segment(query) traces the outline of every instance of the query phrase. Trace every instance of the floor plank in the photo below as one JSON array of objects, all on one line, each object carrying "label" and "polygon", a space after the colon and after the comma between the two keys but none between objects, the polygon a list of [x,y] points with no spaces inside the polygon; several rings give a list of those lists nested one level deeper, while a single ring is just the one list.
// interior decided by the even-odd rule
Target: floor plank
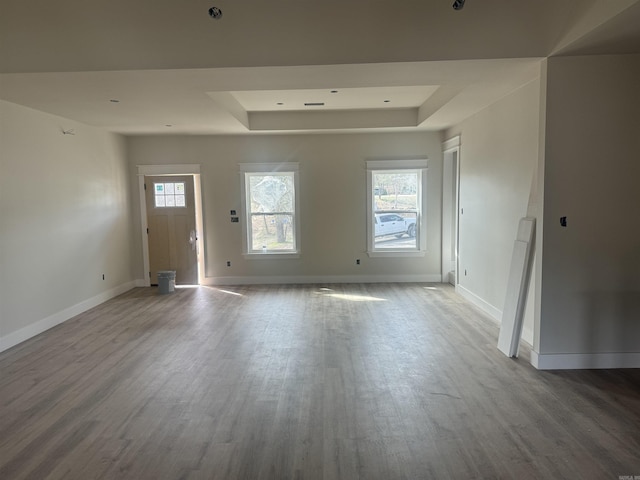
[{"label": "floor plank", "polygon": [[0,355],[0,479],[279,479],[367,480],[473,478],[561,478],[601,479],[640,474],[640,370],[616,370],[538,372],[530,366],[526,344],[519,359],[508,359],[496,349],[498,326],[444,284],[347,284],[327,285],[252,286],[178,289],[175,294],[159,296],[155,289],[134,289]]}]

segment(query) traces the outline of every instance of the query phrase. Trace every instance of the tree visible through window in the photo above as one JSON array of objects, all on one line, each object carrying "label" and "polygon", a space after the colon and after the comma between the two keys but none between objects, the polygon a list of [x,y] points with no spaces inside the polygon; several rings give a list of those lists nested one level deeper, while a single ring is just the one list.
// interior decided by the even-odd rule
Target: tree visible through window
[{"label": "tree visible through window", "polygon": [[277,172],[271,173],[245,172],[245,182],[248,253],[268,253],[297,252],[296,225],[296,191],[295,172]]}]

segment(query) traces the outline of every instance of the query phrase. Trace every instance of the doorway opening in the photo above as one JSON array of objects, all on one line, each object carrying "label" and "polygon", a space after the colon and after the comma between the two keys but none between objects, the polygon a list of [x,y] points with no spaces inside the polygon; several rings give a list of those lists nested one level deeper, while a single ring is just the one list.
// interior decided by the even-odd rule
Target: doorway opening
[{"label": "doorway opening", "polygon": [[460,136],[456,136],[443,144],[443,177],[442,224],[442,282],[457,285],[458,281],[458,230],[459,220],[458,216],[459,208],[459,170]]},{"label": "doorway opening", "polygon": [[203,227],[200,176],[200,165],[138,165],[138,174],[140,195],[141,227],[144,270],[144,286],[157,285],[157,272],[167,270],[176,272],[176,285],[198,285],[204,282]]}]

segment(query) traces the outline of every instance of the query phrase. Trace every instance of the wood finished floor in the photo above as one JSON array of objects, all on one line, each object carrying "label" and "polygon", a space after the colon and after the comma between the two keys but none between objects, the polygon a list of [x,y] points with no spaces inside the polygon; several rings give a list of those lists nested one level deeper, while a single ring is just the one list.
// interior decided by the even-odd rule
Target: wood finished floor
[{"label": "wood finished floor", "polygon": [[445,284],[256,286],[181,289],[170,295],[158,296],[155,289],[134,289],[0,355],[0,479],[29,479],[279,479],[611,479],[640,474],[640,370],[540,372],[530,367],[526,347],[518,360],[507,359],[496,348],[498,328]]}]

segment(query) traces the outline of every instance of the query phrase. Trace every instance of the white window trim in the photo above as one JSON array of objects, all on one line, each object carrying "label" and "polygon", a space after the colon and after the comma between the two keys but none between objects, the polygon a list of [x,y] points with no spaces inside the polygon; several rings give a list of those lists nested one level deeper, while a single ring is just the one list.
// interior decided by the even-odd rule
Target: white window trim
[{"label": "white window trim", "polygon": [[[296,162],[285,162],[281,163],[245,163],[239,164],[240,175],[241,179],[241,204],[243,217],[242,226],[243,252],[244,258],[254,260],[283,259],[292,259],[299,258],[301,253],[300,242],[300,211],[299,200],[300,196],[299,187],[299,164]],[[286,172],[294,172],[294,183],[295,199],[294,197],[295,250],[281,252],[271,251],[264,253],[257,251],[249,251],[249,246],[248,211],[246,180],[246,173],[283,173]]]},{"label": "white window trim", "polygon": [[[367,181],[367,255],[370,257],[424,257],[427,251],[426,238],[426,220],[425,216],[426,208],[426,195],[423,195],[423,191],[427,183],[427,176],[428,160],[424,158],[422,159],[400,160],[372,160],[366,161]],[[420,173],[420,180],[418,186],[418,202],[420,206],[420,211],[418,215],[417,245],[416,249],[375,249],[375,242],[373,216],[373,171],[389,170],[389,172],[416,171]]]}]

